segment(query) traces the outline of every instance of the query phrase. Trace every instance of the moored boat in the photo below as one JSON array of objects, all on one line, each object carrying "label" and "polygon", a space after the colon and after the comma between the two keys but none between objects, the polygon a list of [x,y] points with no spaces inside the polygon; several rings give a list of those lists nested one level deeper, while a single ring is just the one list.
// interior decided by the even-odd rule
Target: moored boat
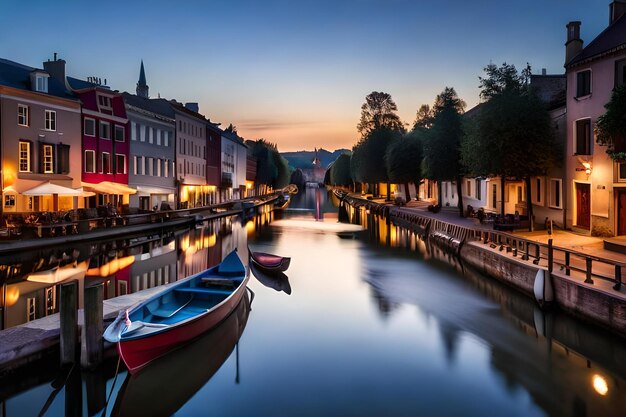
[{"label": "moored boat", "polygon": [[260,252],[254,252],[248,248],[250,258],[255,265],[264,272],[269,273],[283,272],[287,270],[290,264],[291,258],[289,257],[283,257],[276,255]]},{"label": "moored boat", "polygon": [[249,275],[235,249],[217,265],[169,287],[125,312],[121,312],[119,316],[106,330],[104,336],[107,341],[117,344],[119,354],[131,374],[137,371],[155,359],[195,338],[223,321],[237,306],[246,290]]},{"label": "moored boat", "polygon": [[279,271],[269,274],[261,270],[257,267],[255,263],[251,263],[250,266],[251,273],[256,277],[258,281],[266,287],[271,288],[277,291],[282,291],[289,295],[290,295],[292,291],[287,275]]}]

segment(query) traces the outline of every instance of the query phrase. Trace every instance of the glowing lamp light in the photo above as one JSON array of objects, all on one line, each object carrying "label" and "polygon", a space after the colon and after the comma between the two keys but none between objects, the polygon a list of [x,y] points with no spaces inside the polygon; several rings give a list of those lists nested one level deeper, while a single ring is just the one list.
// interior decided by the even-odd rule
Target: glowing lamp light
[{"label": "glowing lamp light", "polygon": [[592,170],[592,166],[591,162],[583,161],[585,162],[581,162],[581,163],[585,169],[585,173],[588,175],[590,175]]},{"label": "glowing lamp light", "polygon": [[608,386],[606,380],[601,376],[597,374],[593,376],[592,381],[593,387],[596,392],[602,396],[605,396],[608,392]]},{"label": "glowing lamp light", "polygon": [[[10,307],[16,304],[19,298],[20,294],[19,288],[16,286],[7,286],[5,295],[0,290],[0,307],[5,307]],[[6,306],[3,303],[6,295]]]}]

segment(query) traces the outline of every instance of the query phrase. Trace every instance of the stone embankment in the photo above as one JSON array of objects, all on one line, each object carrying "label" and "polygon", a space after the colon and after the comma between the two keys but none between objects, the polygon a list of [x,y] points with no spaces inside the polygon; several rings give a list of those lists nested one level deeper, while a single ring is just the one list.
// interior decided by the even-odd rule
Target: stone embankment
[{"label": "stone embankment", "polygon": [[373,213],[384,217],[387,222],[403,228],[421,236],[457,255],[465,262],[481,272],[506,284],[537,300],[542,306],[551,305],[561,309],[577,317],[605,328],[626,338],[626,294],[621,285],[622,271],[626,265],[617,260],[595,256],[565,248],[548,245],[509,233],[492,230],[488,225],[475,224],[470,227],[441,219],[438,214],[419,209],[395,206],[362,198],[344,193],[336,193],[342,202],[356,208],[359,216]]}]

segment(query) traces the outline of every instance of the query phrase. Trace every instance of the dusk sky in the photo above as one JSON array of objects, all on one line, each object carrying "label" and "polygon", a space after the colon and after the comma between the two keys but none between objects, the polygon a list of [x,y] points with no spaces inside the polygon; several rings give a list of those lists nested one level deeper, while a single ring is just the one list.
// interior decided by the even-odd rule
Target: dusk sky
[{"label": "dusk sky", "polygon": [[411,124],[420,104],[430,104],[443,88],[451,85],[470,107],[478,103],[478,77],[487,63],[513,63],[520,69],[529,61],[535,74],[546,68],[549,73],[563,73],[565,26],[571,20],[582,20],[581,35],[586,44],[607,26],[609,0],[477,1],[364,0],[302,1],[110,1],[102,2],[33,0],[26,4],[21,0],[2,0],[0,11],[0,57],[37,67],[56,52],[67,61],[67,75],[83,78],[91,76],[105,77],[112,90],[135,92],[141,58],[144,62],[151,96],[199,102],[201,113],[225,126],[232,122],[246,139],[264,138],[277,144],[281,152],[323,147],[330,150],[342,147],[350,148],[358,138],[356,128],[365,96],[374,90],[390,93],[398,105],[400,118]]}]

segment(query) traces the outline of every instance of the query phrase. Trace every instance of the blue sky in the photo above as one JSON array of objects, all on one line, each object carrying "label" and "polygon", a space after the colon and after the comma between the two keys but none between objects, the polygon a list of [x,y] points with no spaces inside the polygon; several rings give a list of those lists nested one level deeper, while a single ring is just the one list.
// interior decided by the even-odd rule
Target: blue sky
[{"label": "blue sky", "polygon": [[563,73],[565,26],[570,20],[582,20],[581,35],[586,44],[607,26],[609,0],[477,1],[366,0],[304,1],[109,1],[104,2],[0,0],[0,57],[37,67],[56,52],[67,61],[68,74],[77,77],[100,76],[115,90],[134,92],[141,58],[144,62],[151,95],[199,102],[201,112],[224,125],[235,124],[243,136],[251,139],[263,137],[278,144],[280,151],[305,149],[351,147],[357,139],[356,125],[365,96],[372,91],[386,91],[396,100],[402,120],[411,123],[420,104],[430,104],[444,87],[453,86],[470,107],[478,102],[478,78],[489,61],[499,64],[505,61],[522,68],[528,61],[536,74],[546,67],[549,73]]}]

